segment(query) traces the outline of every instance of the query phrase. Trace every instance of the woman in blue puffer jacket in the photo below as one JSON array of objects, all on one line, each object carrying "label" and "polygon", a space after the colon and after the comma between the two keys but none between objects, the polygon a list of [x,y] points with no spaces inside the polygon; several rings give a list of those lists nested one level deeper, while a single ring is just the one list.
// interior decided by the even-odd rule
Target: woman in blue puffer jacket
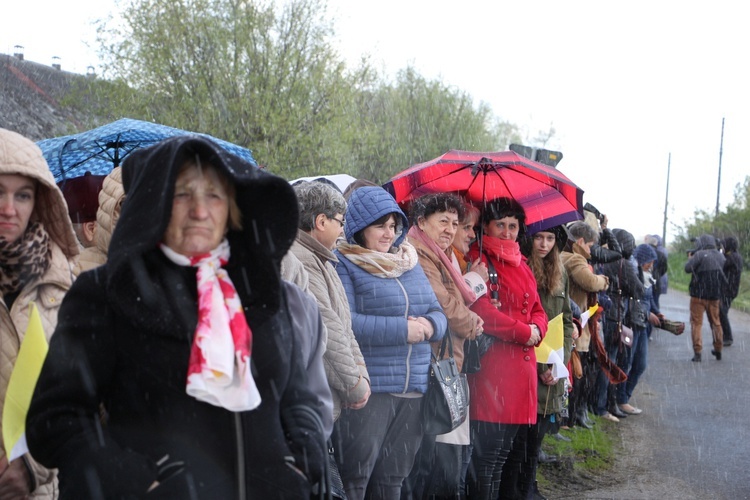
[{"label": "woman in blue puffer jacket", "polygon": [[352,328],[365,360],[370,376],[372,394],[366,406],[361,410],[344,409],[338,422],[341,439],[339,461],[340,472],[349,499],[376,498],[399,498],[403,481],[409,474],[422,438],[422,395],[426,392],[431,349],[429,343],[441,340],[447,327],[447,320],[424,272],[419,264],[416,249],[405,239],[408,228],[407,218],[390,194],[380,187],[362,187],[351,193],[344,226],[347,242],[339,245],[336,251],[339,262],[337,269],[347,295],[352,315]]}]

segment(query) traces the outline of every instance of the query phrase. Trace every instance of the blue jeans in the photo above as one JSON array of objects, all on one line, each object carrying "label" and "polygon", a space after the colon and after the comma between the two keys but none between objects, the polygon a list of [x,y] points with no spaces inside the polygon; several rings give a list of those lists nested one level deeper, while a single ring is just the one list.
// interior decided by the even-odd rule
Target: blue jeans
[{"label": "blue jeans", "polygon": [[[612,362],[617,363],[620,345],[619,338],[619,333],[617,330],[617,322],[605,319],[603,323],[603,333],[605,349],[609,358]],[[597,376],[595,391],[596,389],[596,406],[594,410],[595,414],[600,416],[608,412],[609,405],[608,396],[608,392],[610,384],[608,376],[600,369]],[[625,384],[619,384],[620,387]]]},{"label": "blue jeans", "polygon": [[648,345],[648,328],[637,329],[633,328],[633,346],[629,349],[630,353],[627,374],[628,378],[626,382],[618,385],[617,392],[617,400],[618,404],[624,404],[628,403],[640,378],[647,368]]}]

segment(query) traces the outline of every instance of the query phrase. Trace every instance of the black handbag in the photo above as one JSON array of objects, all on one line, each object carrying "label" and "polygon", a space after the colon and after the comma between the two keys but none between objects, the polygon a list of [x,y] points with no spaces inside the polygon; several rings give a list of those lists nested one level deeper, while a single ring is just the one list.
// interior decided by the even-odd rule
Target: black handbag
[{"label": "black handbag", "polygon": [[[469,392],[466,376],[459,372],[453,356],[453,344],[450,332],[446,332],[445,336],[442,342],[438,358],[432,352],[429,374],[428,388],[423,400],[423,419],[424,433],[433,435],[449,433],[463,423],[467,417],[469,404]],[[443,360],[447,344],[449,356]]]},{"label": "black handbag", "polygon": [[620,343],[620,347],[632,347],[634,338],[633,330],[629,327],[623,324],[623,322],[620,317],[622,296],[622,291],[619,287],[622,282],[622,269],[623,261],[621,258],[618,276],[618,320],[617,324]]},{"label": "black handbag", "polygon": [[464,357],[462,367],[462,373],[468,374],[480,372],[481,367],[481,355],[479,351],[479,344],[477,339],[466,339],[464,342]]}]

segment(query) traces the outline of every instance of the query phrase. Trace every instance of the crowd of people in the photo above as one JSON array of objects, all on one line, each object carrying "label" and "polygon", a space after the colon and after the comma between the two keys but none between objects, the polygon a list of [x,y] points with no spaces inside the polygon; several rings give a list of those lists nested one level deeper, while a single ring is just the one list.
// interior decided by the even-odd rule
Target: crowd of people
[{"label": "crowd of people", "polygon": [[[26,430],[28,452],[12,462],[0,451],[0,498],[289,498],[408,499],[413,498],[544,499],[536,479],[539,463],[551,460],[541,451],[544,438],[570,427],[592,428],[595,415],[612,422],[644,412],[631,401],[647,365],[650,332],[666,320],[659,308],[659,296],[667,292],[666,252],[659,237],[649,234],[640,245],[629,231],[609,228],[607,216],[587,204],[584,221],[528,230],[524,208],[508,197],[473,204],[454,193],[428,194],[401,205],[383,188],[361,179],[343,191],[324,181],[287,182],[233,155],[202,136],[176,137],[134,152],[107,176],[85,176],[56,184],[36,144],[0,128],[0,317],[3,355],[0,409],[28,321],[30,303],[38,307],[50,347],[29,408]],[[727,238],[722,254],[713,239],[702,237],[685,269],[693,274],[690,309],[695,361],[701,361],[701,314],[708,311],[716,360],[733,341],[727,313],[737,292],[742,265],[736,238]],[[425,433],[423,406],[433,358],[452,355],[469,389],[468,417],[448,433]],[[561,332],[564,373],[536,359],[536,351],[555,323]],[[440,349],[445,338],[453,346],[451,354]]]}]

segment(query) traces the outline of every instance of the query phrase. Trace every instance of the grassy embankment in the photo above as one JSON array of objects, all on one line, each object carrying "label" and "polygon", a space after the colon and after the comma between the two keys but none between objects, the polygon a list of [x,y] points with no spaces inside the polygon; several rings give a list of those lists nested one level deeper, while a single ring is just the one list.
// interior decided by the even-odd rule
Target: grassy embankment
[{"label": "grassy embankment", "polygon": [[597,417],[592,417],[596,423],[591,430],[575,427],[568,430],[560,430],[561,435],[571,438],[570,442],[560,441],[551,436],[544,437],[543,448],[546,453],[558,457],[560,461],[550,464],[541,464],[538,470],[537,478],[539,482],[539,488],[550,498],[572,494],[593,488],[606,479],[608,470],[613,467],[616,450],[615,443],[619,432],[615,424]]}]

